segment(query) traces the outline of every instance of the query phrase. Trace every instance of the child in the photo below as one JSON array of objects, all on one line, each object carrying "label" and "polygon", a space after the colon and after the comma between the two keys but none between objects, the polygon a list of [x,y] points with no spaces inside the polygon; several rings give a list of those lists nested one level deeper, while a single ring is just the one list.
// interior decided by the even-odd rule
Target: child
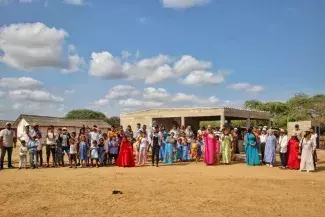
[{"label": "child", "polygon": [[109,139],[106,133],[103,134],[104,142],[104,148],[105,152],[104,163],[105,166],[109,165],[107,164],[109,161],[109,149],[110,137]]},{"label": "child", "polygon": [[74,168],[77,168],[77,146],[76,142],[74,138],[71,138],[69,141],[70,148],[69,151],[69,164],[70,164],[69,168],[72,168],[72,161],[74,161]]},{"label": "child", "polygon": [[113,157],[114,159],[115,164],[117,161],[118,154],[119,142],[117,141],[117,137],[114,135],[113,135],[109,145],[109,158],[110,164],[113,164]]},{"label": "child", "polygon": [[140,145],[139,148],[139,158],[138,165],[141,166],[145,165],[147,156],[147,149],[149,145],[149,143],[145,135],[144,133],[144,135],[141,139]]},{"label": "child", "polygon": [[221,143],[220,142],[220,138],[217,134],[216,139],[216,164],[220,164],[220,147],[221,149],[220,145]]},{"label": "child", "polygon": [[91,167],[94,167],[93,161],[95,160],[96,165],[97,169],[99,167],[98,162],[99,155],[98,151],[98,147],[97,142],[95,139],[92,143],[91,148],[90,146],[91,154]]},{"label": "child", "polygon": [[165,143],[166,137],[163,135],[162,134],[161,144],[159,152],[159,160],[163,162],[164,161],[165,153],[165,149],[166,141]]},{"label": "child", "polygon": [[98,147],[99,159],[99,163],[101,167],[104,165],[105,153],[104,143],[104,139],[102,138],[100,138],[99,141]]},{"label": "child", "polygon": [[20,160],[19,165],[19,170],[24,167],[26,170],[27,168],[26,162],[27,156],[27,149],[25,140],[22,140],[21,143],[21,145],[19,153]]},{"label": "child", "polygon": [[199,147],[196,141],[194,139],[193,142],[191,146],[191,157],[194,161],[195,158],[196,162],[199,162],[199,157],[198,153]]},{"label": "child", "polygon": [[87,155],[88,146],[86,142],[86,136],[84,135],[83,134],[80,138],[81,140],[79,144],[79,160],[80,158],[81,167],[86,167]]},{"label": "child", "polygon": [[31,139],[28,143],[27,147],[29,151],[30,159],[30,166],[33,170],[34,169],[37,167],[37,148],[39,144],[38,143],[36,140],[37,136],[36,135],[31,138]]},{"label": "child", "polygon": [[37,153],[37,162],[39,162],[39,167],[42,167],[43,165],[43,156],[42,152],[43,146],[42,142],[40,138],[41,137],[40,134],[36,134],[37,137],[36,138],[37,144],[38,142]]},{"label": "child", "polygon": [[63,166],[64,168],[64,163],[63,154],[64,156],[63,152],[62,143],[58,138],[56,147],[55,152],[55,159],[56,157],[55,164],[53,166],[55,167],[57,163],[59,166]]},{"label": "child", "polygon": [[182,160],[186,162],[187,161],[189,161],[189,153],[190,149],[189,144],[187,139],[185,138],[183,141],[183,155]]},{"label": "child", "polygon": [[181,138],[179,138],[177,142],[177,147],[176,160],[178,160],[182,161],[183,155],[183,143]]},{"label": "child", "polygon": [[143,137],[143,133],[141,131],[140,134],[136,139],[136,141],[137,142],[133,143],[133,149],[135,153],[135,159],[139,164],[139,158],[140,144]]}]

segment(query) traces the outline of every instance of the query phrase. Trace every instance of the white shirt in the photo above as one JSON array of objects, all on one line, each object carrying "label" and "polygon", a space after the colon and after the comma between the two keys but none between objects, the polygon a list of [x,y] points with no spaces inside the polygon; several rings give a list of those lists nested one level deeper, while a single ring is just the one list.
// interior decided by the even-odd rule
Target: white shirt
[{"label": "white shirt", "polygon": [[77,154],[77,144],[71,144],[70,147],[70,154]]},{"label": "white shirt", "polygon": [[62,139],[62,146],[64,147],[68,146],[68,134],[63,134],[61,135]]},{"label": "white shirt", "polygon": [[19,139],[20,141],[24,141],[23,140],[27,143],[26,144],[28,143],[30,139],[29,140],[29,135],[25,132],[24,134],[23,132]]},{"label": "white shirt", "polygon": [[267,135],[265,134],[263,135],[262,133],[260,136],[260,142],[262,143],[266,143],[266,139]]},{"label": "white shirt", "polygon": [[141,141],[140,146],[140,150],[142,148],[146,148],[147,146],[148,140],[146,138],[142,138]]},{"label": "white shirt", "polygon": [[91,138],[90,138],[91,140],[91,144],[93,144],[93,141],[97,141],[97,143],[99,143],[100,135],[98,132],[93,132],[93,131],[89,133]]},{"label": "white shirt", "polygon": [[37,144],[38,142],[37,150],[40,151],[42,150],[43,146],[43,145],[40,139],[36,139]]},{"label": "white shirt", "polygon": [[46,140],[46,145],[55,145],[56,143],[56,137],[55,133],[48,132]]},{"label": "white shirt", "polygon": [[313,148],[316,149],[317,145],[317,138],[318,136],[316,132],[315,135],[314,133],[311,137],[312,142],[313,140]]},{"label": "white shirt", "polygon": [[280,153],[286,153],[287,151],[288,140],[288,136],[286,135],[282,136],[280,136],[279,141],[280,149]]},{"label": "white shirt", "polygon": [[26,145],[25,147],[21,146],[20,149],[19,156],[26,156],[27,154],[28,149],[27,149]]},{"label": "white shirt", "polygon": [[0,131],[0,137],[3,137],[3,146],[6,147],[13,147],[13,139],[15,136],[15,131],[11,129],[10,130],[6,129],[4,129]]}]

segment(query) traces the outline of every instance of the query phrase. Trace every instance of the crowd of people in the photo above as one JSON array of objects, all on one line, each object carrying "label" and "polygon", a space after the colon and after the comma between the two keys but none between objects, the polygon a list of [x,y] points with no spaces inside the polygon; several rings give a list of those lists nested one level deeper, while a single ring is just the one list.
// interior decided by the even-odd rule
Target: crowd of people
[{"label": "crowd of people", "polygon": [[[281,163],[281,169],[292,169],[309,172],[315,170],[317,162],[316,145],[317,134],[311,129],[302,133],[298,124],[288,137],[286,130],[281,130],[275,135],[273,130],[265,127],[260,129],[256,128],[241,129],[230,127],[214,128],[210,126],[204,127],[197,131],[193,131],[191,126],[186,127],[174,125],[169,131],[163,126],[154,125],[149,129],[139,123],[134,131],[129,126],[124,130],[122,126],[118,129],[112,128],[107,132],[103,132],[94,125],[91,130],[83,126],[78,133],[74,132],[69,133],[66,128],[59,128],[55,130],[53,126],[49,127],[46,133],[42,134],[37,124],[33,124],[33,128],[26,126],[23,134],[17,138],[20,142],[19,153],[19,169],[27,168],[27,156],[29,156],[30,168],[49,167],[65,167],[65,158],[69,159],[69,168],[100,167],[114,165],[121,167],[145,166],[151,154],[151,165],[158,167],[160,162],[167,164],[172,164],[176,162],[199,161],[203,160],[206,165],[213,165],[222,164],[227,165],[236,160],[236,156],[242,148],[246,154],[246,163],[251,166],[264,165],[272,168],[276,162],[276,153],[279,152]],[[6,153],[8,157],[8,168],[13,168],[11,157],[16,138],[15,132],[11,128],[11,124],[7,123],[7,128],[0,132],[1,162],[0,166],[2,170]],[[46,152],[46,163],[43,162],[43,148]]]}]

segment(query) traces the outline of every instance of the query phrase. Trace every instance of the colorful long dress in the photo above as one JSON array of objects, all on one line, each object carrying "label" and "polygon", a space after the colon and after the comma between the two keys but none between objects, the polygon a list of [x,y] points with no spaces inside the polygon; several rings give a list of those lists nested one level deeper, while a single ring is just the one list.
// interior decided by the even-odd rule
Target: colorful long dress
[{"label": "colorful long dress", "polygon": [[80,142],[79,145],[79,156],[80,160],[86,161],[87,159],[87,151],[88,147],[86,143],[84,142]]},{"label": "colorful long dress", "polygon": [[290,138],[289,143],[288,141],[287,151],[287,155],[288,159],[287,166],[289,169],[294,169],[298,170],[300,167],[300,160],[298,156],[299,156],[299,140],[296,138]]},{"label": "colorful long dress", "polygon": [[174,157],[173,156],[173,152],[174,144],[173,146],[174,140],[175,139],[169,138],[166,139],[165,148],[164,163],[168,164],[172,164],[173,162]]},{"label": "colorful long dress", "polygon": [[215,162],[216,142],[216,138],[214,134],[210,134],[206,133],[204,135],[204,161],[206,164],[207,165],[213,165]]},{"label": "colorful long dress", "polygon": [[266,142],[264,156],[264,162],[270,164],[274,164],[276,161],[276,147],[277,141],[276,137],[272,135],[273,136],[267,136],[266,138]]},{"label": "colorful long dress", "polygon": [[121,142],[119,155],[118,156],[117,162],[117,166],[122,167],[135,167],[135,163],[133,153],[133,149],[132,144],[127,138],[123,138]]},{"label": "colorful long dress", "polygon": [[177,159],[178,159],[182,160],[183,154],[183,144],[182,143],[178,143],[177,146],[176,160]]},{"label": "colorful long dress", "polygon": [[165,145],[166,145],[165,141],[162,141],[159,152],[159,159],[162,161],[164,161],[165,153]]},{"label": "colorful long dress", "polygon": [[245,143],[246,161],[247,165],[253,166],[258,165],[260,164],[259,153],[258,145],[257,144],[255,135],[251,133],[247,133],[245,136]]},{"label": "colorful long dress", "polygon": [[183,147],[183,153],[182,160],[186,161],[190,160],[189,152],[190,148],[190,145],[188,144],[184,144]]},{"label": "colorful long dress", "polygon": [[314,163],[313,154],[313,150],[314,144],[313,146],[313,142],[310,138],[308,141],[305,139],[303,139],[302,144],[302,150],[301,157],[300,170],[304,171],[305,170],[309,171],[313,171],[315,170]]},{"label": "colorful long dress", "polygon": [[232,137],[229,133],[229,135],[222,135],[222,143],[221,147],[222,155],[222,163],[227,164],[231,162],[231,149]]}]

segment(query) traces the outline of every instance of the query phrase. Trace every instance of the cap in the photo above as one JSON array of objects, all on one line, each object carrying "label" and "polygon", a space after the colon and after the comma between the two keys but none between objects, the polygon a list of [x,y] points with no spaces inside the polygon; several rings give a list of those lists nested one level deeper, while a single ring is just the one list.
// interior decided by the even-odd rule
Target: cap
[{"label": "cap", "polygon": [[7,122],[6,125],[11,125],[11,123],[9,122]]},{"label": "cap", "polygon": [[63,127],[62,130],[67,130],[67,128],[65,127]]},{"label": "cap", "polygon": [[33,123],[33,126],[40,126],[36,123]]}]

